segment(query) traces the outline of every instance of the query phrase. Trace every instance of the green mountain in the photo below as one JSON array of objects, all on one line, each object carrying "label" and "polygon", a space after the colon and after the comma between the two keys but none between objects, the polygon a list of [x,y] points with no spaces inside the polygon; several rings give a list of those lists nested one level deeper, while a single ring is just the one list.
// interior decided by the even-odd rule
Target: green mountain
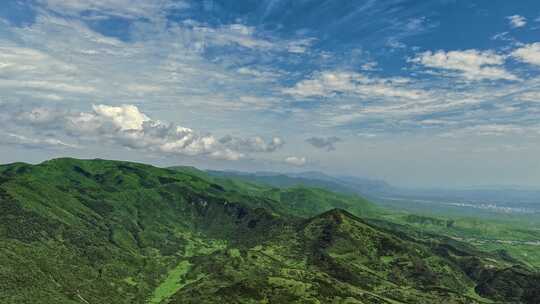
[{"label": "green mountain", "polygon": [[191,167],[171,167],[170,169],[185,173],[190,173],[220,185],[229,192],[234,193],[248,194],[253,197],[264,200],[269,198],[274,210],[280,210],[282,214],[292,215],[300,217],[307,217],[314,216],[333,209],[339,208],[360,216],[371,216],[377,213],[378,208],[367,200],[355,194],[347,188],[338,184],[319,180],[291,177],[284,175],[277,175],[267,176],[236,174],[223,171],[201,171]]},{"label": "green mountain", "polygon": [[193,168],[162,169],[140,164],[99,160],[56,159],[36,165],[18,163],[0,166],[0,303],[325,303],[540,303],[540,275],[506,256],[482,252],[466,244],[377,219],[377,209],[363,198],[304,187],[281,189],[224,178],[217,179]]},{"label": "green mountain", "polygon": [[209,170],[207,172],[209,176],[220,177],[225,179],[234,180],[267,185],[279,188],[291,188],[300,186],[318,188],[336,192],[354,194],[358,192],[356,189],[347,185],[343,182],[331,177],[322,177],[318,175],[313,177],[310,175],[305,174],[301,175],[291,175],[272,173],[248,173],[229,171],[219,171]]}]

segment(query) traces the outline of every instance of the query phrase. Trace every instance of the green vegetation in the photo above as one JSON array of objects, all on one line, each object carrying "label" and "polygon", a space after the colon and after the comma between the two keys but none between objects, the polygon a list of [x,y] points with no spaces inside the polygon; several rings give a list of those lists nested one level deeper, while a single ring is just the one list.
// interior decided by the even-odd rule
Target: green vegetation
[{"label": "green vegetation", "polygon": [[469,218],[456,216],[450,217],[446,217],[430,215],[415,215],[411,214],[394,212],[381,215],[380,217],[392,222],[406,225],[416,230],[444,235],[456,240],[468,243],[486,251],[497,252],[522,262],[531,267],[540,269],[540,225],[537,223],[518,218],[509,219],[505,218],[495,219],[487,219]]},{"label": "green vegetation", "polygon": [[0,166],[0,303],[321,303],[540,303],[540,275],[527,265],[499,251],[487,252],[448,236],[448,230],[468,231],[467,224],[458,220],[384,212],[360,197],[301,186],[281,188],[220,177],[212,177],[193,168],[162,169],[140,164],[99,160],[56,159],[38,165],[16,164]]},{"label": "green vegetation", "polygon": [[221,186],[229,192],[234,193],[247,194],[260,200],[267,200],[273,209],[284,214],[302,217],[314,216],[336,208],[345,210],[359,216],[373,216],[378,214],[378,208],[367,200],[354,194],[344,186],[340,186],[331,182],[297,178],[293,178],[282,175],[271,176],[243,175],[231,175],[212,170],[210,174],[190,167],[174,167],[170,169],[182,172],[189,172]]},{"label": "green vegetation", "polygon": [[167,278],[154,290],[154,294],[149,302],[152,303],[159,303],[173,295],[179,290],[183,287],[188,284],[188,282],[184,282],[183,278],[189,271],[192,265],[187,261],[182,261],[172,270],[168,274]]},{"label": "green vegetation", "polygon": [[[322,176],[323,180],[295,177],[284,175],[263,175],[214,171],[207,173],[203,171],[196,171],[201,176],[227,187],[232,190],[236,189],[265,196],[272,192],[281,193],[272,197],[278,200],[284,196],[289,209],[287,212],[303,216],[313,216],[333,208],[339,208],[344,209],[358,216],[377,218],[404,225],[413,230],[408,232],[417,234],[423,232],[427,232],[445,236],[468,243],[487,251],[495,252],[518,260],[531,267],[540,268],[540,220],[533,215],[523,214],[492,214],[474,213],[472,218],[470,208],[465,212],[454,209],[444,209],[439,206],[419,209],[412,213],[398,210],[413,209],[411,206],[389,205],[392,211],[374,207],[366,201],[351,195],[354,191],[348,184],[338,184],[336,179],[331,180]],[[331,199],[333,194],[327,190],[340,191],[340,202]],[[295,202],[294,197],[303,197],[298,206]],[[192,168],[182,167],[181,170],[197,170]],[[308,204],[302,206],[302,201]],[[305,188],[307,186],[319,188]],[[400,200],[400,204],[407,203]]]}]

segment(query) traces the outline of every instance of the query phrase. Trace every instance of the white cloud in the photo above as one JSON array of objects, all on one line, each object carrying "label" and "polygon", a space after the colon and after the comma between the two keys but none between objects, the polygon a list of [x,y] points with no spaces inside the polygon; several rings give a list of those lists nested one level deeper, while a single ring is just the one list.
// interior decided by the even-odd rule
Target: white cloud
[{"label": "white cloud", "polygon": [[284,142],[281,138],[277,137],[272,138],[268,143],[262,138],[258,136],[251,138],[240,138],[227,135],[219,140],[220,143],[230,148],[250,152],[273,152],[283,147]]},{"label": "white cloud", "polygon": [[[485,124],[481,125],[478,125],[466,127],[448,132],[442,133],[439,137],[456,138],[466,136],[485,136],[494,137],[514,135],[522,135],[529,132],[531,135],[538,132],[538,128],[532,127],[526,127],[518,125],[510,124]],[[531,134],[529,131],[533,131]]]},{"label": "white cloud", "polygon": [[443,125],[448,124],[448,121],[437,119],[426,119],[418,122],[419,124],[429,126]]},{"label": "white cloud", "polygon": [[94,105],[93,109],[96,114],[112,121],[112,123],[123,131],[130,130],[142,130],[143,126],[143,123],[150,120],[147,116],[140,112],[136,106],[130,105],[125,105],[118,107],[103,105]]},{"label": "white cloud", "polygon": [[513,16],[508,16],[507,18],[511,27],[514,28],[518,28],[526,26],[527,22],[527,19],[524,17],[520,15],[511,15]]},{"label": "white cloud", "polygon": [[255,37],[255,28],[243,25],[244,24],[231,24],[216,28],[212,28],[207,26],[197,25],[193,28],[194,32],[207,38],[209,43],[222,46],[227,45],[236,44],[249,49],[271,50],[279,47],[276,44],[268,40]]},{"label": "white cloud", "polygon": [[393,98],[418,99],[428,95],[425,91],[410,88],[406,86],[402,78],[371,78],[365,75],[359,73],[343,71],[324,71],[314,75],[311,79],[302,80],[292,87],[281,90],[283,93],[295,96],[300,98],[313,97],[331,97],[337,94],[345,94],[368,98],[388,97]]},{"label": "white cloud", "polygon": [[510,134],[517,134],[524,133],[524,127],[507,124],[490,124],[488,125],[483,125],[471,127],[467,128],[466,130],[473,133],[484,136],[498,136]]},{"label": "white cloud", "polygon": [[26,123],[35,124],[48,124],[56,121],[57,120],[62,118],[62,113],[58,111],[51,110],[46,108],[35,108],[30,111],[24,112],[18,114],[15,119],[19,120]]},{"label": "white cloud", "polygon": [[[518,97],[525,92],[533,92],[537,91],[540,79],[532,77],[519,82],[511,82],[502,84],[489,82],[465,83],[456,83],[443,80],[423,79],[412,83],[419,88],[425,88],[428,93],[428,97],[415,100],[396,100],[392,98],[384,98],[371,102],[353,103],[354,99],[334,98],[335,102],[321,104],[317,109],[301,112],[301,119],[307,123],[314,123],[322,128],[340,127],[338,128],[369,130],[369,133],[384,135],[396,132],[403,134],[426,133],[438,133],[481,124],[503,124],[526,125],[535,120],[540,110],[535,104],[525,105],[518,101],[526,101]],[[522,136],[528,136],[536,131],[530,130]],[[531,100],[533,95],[526,95]]]},{"label": "white cloud", "polygon": [[[160,23],[143,23],[132,28],[136,41],[126,42],[97,33],[77,18],[63,18],[40,10],[35,22],[31,26],[6,28],[0,35],[0,93],[3,101],[22,102],[62,102],[74,109],[91,102],[100,103],[133,104],[150,103],[165,106],[188,108],[190,112],[207,113],[211,109],[213,116],[219,116],[217,109],[223,112],[234,112],[247,111],[253,113],[280,107],[284,102],[276,98],[274,87],[285,72],[263,65],[247,64],[233,52],[225,53],[219,56],[219,60],[208,60],[203,51],[214,46],[237,46],[248,49],[250,56],[272,56],[269,52],[289,53],[289,46],[309,48],[312,39],[286,40],[270,37],[261,37],[255,28],[239,24],[224,25],[215,28],[196,22],[183,22],[166,26]],[[116,6],[112,1],[96,1],[50,2],[59,9],[70,5],[72,13],[84,11],[88,6],[103,8],[111,6],[120,10],[121,5]]]},{"label": "white cloud", "polygon": [[535,42],[537,43],[527,44],[517,49],[512,52],[512,56],[518,59],[519,60],[529,64],[536,65],[540,66],[540,42]]},{"label": "white cloud", "polygon": [[386,44],[389,47],[395,49],[403,49],[407,47],[407,45],[402,42],[397,40],[393,38],[392,38],[388,40]]},{"label": "white cloud", "polygon": [[499,33],[498,33],[492,36],[491,39],[494,40],[509,41],[513,41],[513,38],[509,37],[509,32],[507,31]]},{"label": "white cloud", "polygon": [[[199,122],[211,115],[209,128],[220,128],[224,120],[237,120],[247,112],[254,114],[265,110],[279,107],[283,102],[268,93],[281,75],[280,71],[262,66],[241,64],[246,68],[236,67],[236,54],[224,54],[219,61],[208,60],[203,52],[206,47],[222,43],[254,47],[254,51],[266,53],[264,39],[257,38],[254,29],[237,25],[219,27],[211,34],[198,32],[193,25],[174,24],[162,29],[159,24],[143,24],[133,28],[138,41],[126,42],[104,36],[90,29],[76,18],[62,18],[57,15],[40,11],[34,24],[24,27],[3,28],[0,37],[0,97],[3,102],[10,102],[14,107],[22,103],[37,105],[53,104],[62,105],[71,109],[86,109],[89,103],[138,104],[151,104],[157,115],[168,116],[173,110],[183,119],[191,119]],[[277,39],[277,43],[272,47],[287,52]],[[243,39],[224,38],[223,35],[239,36]]]},{"label": "white cloud", "polygon": [[1,134],[0,139],[0,143],[7,145],[14,145],[32,149],[55,148],[81,148],[77,145],[67,143],[62,141],[55,138],[31,138],[23,135],[11,133]]},{"label": "white cloud", "polygon": [[[101,18],[104,16],[113,16],[127,18],[153,18],[166,8],[180,8],[188,6],[185,1],[155,0],[39,0],[37,1],[49,9],[61,14],[70,15],[78,15],[84,12],[87,13],[85,18]],[[89,15],[89,12],[94,13]]]},{"label": "white cloud", "polygon": [[361,66],[362,70],[367,71],[373,71],[377,69],[378,63],[374,61],[371,61],[366,63]]},{"label": "white cloud", "polygon": [[236,45],[253,50],[271,52],[286,52],[298,54],[303,54],[307,52],[315,41],[315,38],[305,38],[288,40],[284,40],[271,37],[264,37],[258,34],[255,27],[245,25],[238,23],[225,25],[218,27],[211,27],[205,24],[201,24],[193,21],[185,22],[185,25],[193,31],[193,33],[203,39],[205,44],[220,46]]},{"label": "white cloud", "polygon": [[277,80],[282,74],[281,72],[268,69],[259,69],[251,67],[241,67],[237,69],[237,72],[242,75],[245,75],[249,77],[254,80],[269,81]]},{"label": "white cloud", "polygon": [[[285,71],[289,68],[296,69],[303,59],[325,67],[357,66],[367,71],[377,70],[381,74],[389,72],[380,70],[367,53],[355,54],[356,60],[347,60],[339,53],[326,53],[324,59],[311,50],[316,41],[312,39],[286,40],[240,23],[212,27],[206,23],[186,22],[164,24],[155,19],[135,24],[131,28],[134,39],[127,42],[104,36],[92,30],[75,15],[85,12],[83,18],[97,18],[102,14],[133,18],[148,15],[158,18],[168,1],[130,1],[131,6],[125,6],[125,1],[102,0],[70,1],[50,0],[58,15],[40,9],[35,23],[24,27],[8,27],[0,29],[0,102],[10,103],[7,108],[25,104],[42,107],[32,113],[22,113],[17,119],[26,121],[28,128],[39,129],[38,125],[48,125],[43,132],[33,134],[21,132],[28,138],[40,138],[48,132],[55,136],[57,130],[65,129],[66,137],[58,137],[66,143],[78,136],[85,140],[165,154],[200,155],[216,158],[233,159],[250,158],[251,154],[278,149],[280,145],[267,132],[280,123],[286,123],[288,133],[329,134],[328,127],[343,126],[338,132],[369,130],[365,137],[382,136],[387,132],[412,132],[425,125],[430,125],[430,130],[455,128],[425,117],[433,117],[460,122],[471,117],[482,122],[494,121],[503,123],[539,113],[530,111],[526,114],[516,106],[512,115],[498,110],[479,111],[487,102],[503,105],[532,85],[527,78],[519,83],[457,83],[431,78],[393,78],[368,72],[356,73],[345,70],[326,70],[310,75],[302,75],[304,70]],[[478,56],[492,59],[473,64],[465,60],[456,68],[435,67],[445,73],[462,77],[467,73],[475,79],[499,79],[502,70],[505,78],[515,77],[504,70],[505,57],[494,53],[476,51]],[[285,102],[281,91],[295,98],[332,98],[332,103],[316,103],[307,107]],[[170,121],[180,121],[196,130],[215,130],[219,135],[207,134],[152,119],[158,117]],[[282,80],[296,79],[302,77],[298,82],[283,90],[279,86]],[[456,64],[454,54],[444,52],[447,57],[440,66]],[[122,104],[134,104],[150,112],[131,111]],[[89,110],[89,103],[107,103],[106,108]],[[48,106],[71,109],[65,112],[46,110]],[[292,59],[295,63],[289,66],[285,62]],[[263,140],[254,134],[265,134]],[[277,62],[284,70],[275,69]],[[223,134],[236,134],[231,139]],[[224,45],[230,52],[222,53]]]},{"label": "white cloud", "polygon": [[[505,57],[497,54],[491,51],[480,51],[472,49],[463,51],[441,51],[434,52],[429,51],[419,54],[410,61],[424,66],[457,73],[455,76],[459,76],[469,81],[490,80],[519,80],[516,76],[505,70],[502,66],[505,61]],[[454,76],[451,73],[446,75]]]},{"label": "white cloud", "polygon": [[287,48],[288,52],[292,53],[303,54],[307,52],[313,43],[314,43],[315,39],[311,38],[305,38],[307,39],[302,39],[289,42],[287,46]]},{"label": "white cloud", "polygon": [[306,157],[301,157],[292,156],[285,158],[284,162],[290,165],[297,166],[304,166],[307,162],[307,161]]},{"label": "white cloud", "polygon": [[371,133],[360,132],[360,133],[355,134],[360,137],[367,138],[376,138],[377,136],[377,134]]},{"label": "white cloud", "polygon": [[24,47],[12,46],[0,46],[0,72],[3,76],[0,80],[0,88],[5,90],[10,89],[25,90],[25,89],[65,93],[86,94],[95,92],[96,90],[93,86],[80,82],[73,78],[79,71],[75,65],[67,63],[41,51]]},{"label": "white cloud", "polygon": [[23,73],[28,71],[32,71],[42,73],[51,72],[55,73],[60,72],[75,72],[77,67],[56,59],[43,52],[33,49],[23,47],[11,46],[0,46],[0,70],[3,73]]},{"label": "white cloud", "polygon": [[[266,153],[273,152],[281,148],[284,144],[281,138],[275,137],[266,143],[261,137],[245,138],[238,138],[227,136],[219,140],[210,134],[202,134],[185,127],[152,119],[143,113],[134,105],[111,106],[105,105],[94,105],[92,112],[78,112],[62,111],[40,108],[20,113],[14,118],[19,127],[31,128],[36,133],[45,131],[63,137],[72,137],[93,143],[105,143],[137,150],[175,155],[204,156],[217,159],[236,160],[246,157],[248,153]],[[45,143],[53,144],[53,142],[35,141],[34,144]],[[54,142],[58,144],[63,142]]]},{"label": "white cloud", "polygon": [[60,83],[52,81],[30,80],[21,80],[19,81],[11,79],[0,79],[0,88],[7,89],[18,89],[23,90],[25,89],[50,91],[63,93],[88,94],[96,92],[95,88],[90,86],[69,84],[70,83]]},{"label": "white cloud", "polygon": [[532,92],[528,92],[521,94],[517,97],[519,100],[537,103],[540,103],[540,91],[530,91]]}]

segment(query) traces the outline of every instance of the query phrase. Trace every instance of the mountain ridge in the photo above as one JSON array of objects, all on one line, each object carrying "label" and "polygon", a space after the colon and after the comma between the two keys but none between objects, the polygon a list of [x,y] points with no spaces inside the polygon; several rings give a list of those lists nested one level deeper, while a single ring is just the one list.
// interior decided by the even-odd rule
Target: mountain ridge
[{"label": "mountain ridge", "polygon": [[[38,165],[16,164],[0,166],[0,289],[1,303],[33,303],[37,300],[52,303],[120,303],[439,303],[536,303],[540,296],[535,287],[540,281],[538,273],[490,254],[452,245],[442,239],[427,237],[423,241],[406,233],[361,216],[362,210],[334,208],[333,204],[358,202],[360,208],[371,206],[359,198],[329,193],[319,189],[294,189],[296,195],[276,198],[276,190],[228,181],[221,183],[193,172],[160,168],[136,163],[100,160],[80,160],[68,158],[48,161]],[[310,204],[324,211],[314,215],[294,206]]]}]

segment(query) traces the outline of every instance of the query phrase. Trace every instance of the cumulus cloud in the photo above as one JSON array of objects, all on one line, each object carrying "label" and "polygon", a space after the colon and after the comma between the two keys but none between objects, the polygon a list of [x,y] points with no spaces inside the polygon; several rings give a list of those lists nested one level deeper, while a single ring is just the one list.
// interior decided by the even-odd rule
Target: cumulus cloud
[{"label": "cumulus cloud", "polygon": [[303,157],[292,156],[285,158],[284,162],[287,164],[295,166],[304,166],[307,162],[307,161],[306,157]]},{"label": "cumulus cloud", "polygon": [[520,15],[511,15],[513,16],[508,16],[507,18],[511,27],[514,28],[518,28],[526,26],[527,22],[527,19],[524,17]]},{"label": "cumulus cloud", "polygon": [[124,105],[120,107],[116,107],[104,105],[94,105],[93,109],[96,115],[104,118],[111,121],[118,128],[123,131],[130,130],[141,130],[145,121],[149,121],[150,120],[145,114],[141,113],[137,107],[132,105]]},{"label": "cumulus cloud", "polygon": [[105,105],[93,105],[91,112],[68,112],[39,108],[17,114],[15,120],[20,126],[30,126],[37,130],[46,130],[52,132],[58,132],[58,136],[69,136],[100,143],[104,142],[132,149],[153,152],[176,155],[201,156],[207,156],[215,159],[236,160],[246,157],[248,153],[262,153],[275,151],[283,146],[283,140],[277,137],[267,142],[260,137],[248,138],[238,138],[230,136],[226,136],[219,140],[210,134],[202,134],[191,129],[174,124],[151,119],[134,105],[111,106]]},{"label": "cumulus cloud", "polygon": [[505,62],[505,56],[499,55],[491,51],[480,51],[472,49],[463,51],[447,51],[440,50],[436,52],[427,51],[419,54],[414,58],[409,61],[426,67],[433,68],[445,71],[450,71],[449,76],[459,76],[469,81],[492,80],[519,80],[516,76],[507,71],[502,67]]},{"label": "cumulus cloud", "polygon": [[312,137],[307,139],[306,142],[319,149],[325,149],[328,151],[332,151],[336,149],[335,144],[341,141],[341,138],[334,136],[330,137]]},{"label": "cumulus cloud", "polygon": [[283,93],[297,97],[303,98],[310,97],[331,97],[340,94],[350,95],[368,98],[387,97],[409,99],[418,99],[428,95],[425,91],[414,89],[406,86],[407,82],[405,78],[371,78],[360,73],[344,71],[323,71],[314,75],[311,79],[302,80],[292,87],[281,90]]},{"label": "cumulus cloud", "polygon": [[511,55],[517,59],[523,62],[534,65],[540,66],[540,42],[535,42],[537,43],[527,44],[513,51]]}]

